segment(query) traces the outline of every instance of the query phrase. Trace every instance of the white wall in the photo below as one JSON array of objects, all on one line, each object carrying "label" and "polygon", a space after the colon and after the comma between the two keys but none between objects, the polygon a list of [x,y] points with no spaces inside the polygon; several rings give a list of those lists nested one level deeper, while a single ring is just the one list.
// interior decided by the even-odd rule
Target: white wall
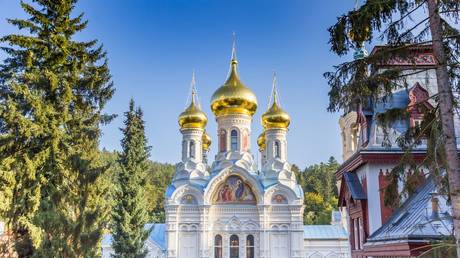
[{"label": "white wall", "polygon": [[304,258],[347,258],[351,257],[350,254],[348,239],[338,239],[320,240],[304,239]]}]

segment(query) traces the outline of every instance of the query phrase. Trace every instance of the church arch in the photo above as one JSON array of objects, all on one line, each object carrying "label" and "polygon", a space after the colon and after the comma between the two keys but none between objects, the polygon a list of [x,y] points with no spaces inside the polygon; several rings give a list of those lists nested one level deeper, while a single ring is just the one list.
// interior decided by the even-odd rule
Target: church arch
[{"label": "church arch", "polygon": [[234,175],[239,176],[245,184],[246,184],[250,187],[255,197],[256,203],[262,203],[264,198],[264,192],[260,182],[247,171],[239,167],[233,166],[225,169],[218,173],[215,177],[211,179],[208,185],[204,191],[204,200],[205,204],[209,204],[213,203],[214,198],[218,191],[217,189],[222,185],[229,176]]},{"label": "church arch", "polygon": [[[270,187],[266,190],[264,200],[265,198],[265,204],[291,204],[296,200],[298,199],[294,191],[290,188],[282,184],[278,183]],[[283,202],[280,203],[276,202],[279,200]]]},{"label": "church arch", "polygon": [[251,187],[248,183],[243,180],[243,178],[237,175],[230,175],[218,186],[212,200],[213,203],[218,204],[257,204],[256,197]]},{"label": "church arch", "polygon": [[171,198],[173,204],[202,204],[203,202],[203,196],[201,190],[195,187],[188,185],[184,185],[179,187],[172,193]]}]

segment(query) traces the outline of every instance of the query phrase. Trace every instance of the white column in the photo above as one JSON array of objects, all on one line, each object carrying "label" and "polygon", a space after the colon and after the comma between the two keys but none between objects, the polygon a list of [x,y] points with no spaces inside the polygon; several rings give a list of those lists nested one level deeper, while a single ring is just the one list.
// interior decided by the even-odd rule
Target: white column
[{"label": "white column", "polygon": [[279,159],[283,162],[287,161],[287,141],[286,139],[287,129],[275,128],[271,129],[267,129],[266,132],[266,137],[267,141],[266,146],[266,156],[267,160]]},{"label": "white column", "polygon": [[182,162],[186,162],[186,161],[190,160],[196,163],[200,163],[203,162],[202,143],[202,136],[205,130],[197,128],[187,128],[180,130],[183,136],[182,147]]}]

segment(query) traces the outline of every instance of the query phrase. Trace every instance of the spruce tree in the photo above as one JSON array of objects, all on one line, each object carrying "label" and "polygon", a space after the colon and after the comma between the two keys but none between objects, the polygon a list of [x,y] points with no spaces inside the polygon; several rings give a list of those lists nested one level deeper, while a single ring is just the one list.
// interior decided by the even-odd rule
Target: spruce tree
[{"label": "spruce tree", "polygon": [[98,246],[108,213],[107,197],[103,188],[95,187],[107,167],[100,165],[98,143],[101,134],[100,124],[109,122],[112,117],[104,114],[102,110],[114,92],[105,53],[96,41],[76,41],[75,35],[85,29],[87,24],[82,15],[72,16],[77,0],[35,0],[28,3],[21,1],[21,6],[28,15],[29,19],[9,19],[9,23],[26,33],[6,35],[0,40],[4,43],[2,50],[8,55],[0,66],[0,168],[4,169],[0,175],[0,189],[11,189],[10,204],[2,216],[6,218],[15,243],[15,250],[20,257],[93,257],[99,254]]},{"label": "spruce tree", "polygon": [[135,109],[134,101],[131,100],[128,112],[125,113],[124,128],[122,130],[124,136],[121,142],[122,150],[119,158],[120,169],[117,175],[119,188],[117,195],[117,202],[114,209],[113,218],[114,227],[113,232],[113,241],[112,245],[115,253],[112,257],[129,258],[139,258],[148,255],[144,245],[149,233],[144,227],[148,221],[147,206],[145,193],[147,174],[149,167],[148,159],[150,149],[147,145],[147,141],[144,130],[144,122],[142,118],[143,114],[140,108]]},{"label": "spruce tree", "polygon": [[[390,99],[394,90],[408,88],[405,78],[408,74],[397,68],[388,69],[380,73],[368,73],[369,66],[378,65],[396,58],[401,58],[410,62],[416,70],[410,74],[424,73],[429,68],[417,66],[410,49],[430,43],[437,63],[435,67],[438,93],[429,98],[435,102],[434,110],[424,110],[424,118],[422,124],[409,128],[396,142],[406,153],[399,164],[391,172],[392,185],[386,189],[386,196],[394,197],[397,193],[397,182],[407,176],[407,168],[412,173],[407,177],[418,177],[422,166],[428,167],[432,176],[439,182],[446,182],[452,204],[454,228],[456,239],[457,254],[460,258],[460,168],[454,124],[454,113],[458,106],[453,93],[458,94],[460,83],[460,32],[454,25],[460,21],[460,1],[453,0],[367,0],[363,5],[339,17],[336,24],[329,29],[331,50],[341,56],[346,54],[352,49],[363,47],[364,42],[371,43],[375,37],[387,44],[386,48],[369,56],[358,55],[355,60],[337,65],[335,71],[324,74],[331,86],[329,111],[337,111],[359,105],[365,106],[378,100]],[[409,115],[406,108],[394,108],[378,115],[378,122],[384,130],[396,120],[407,120]],[[427,156],[421,164],[417,164],[412,158],[412,151],[423,143],[421,139],[427,139]],[[409,184],[415,180],[406,178],[405,189],[409,192],[414,188]],[[385,198],[388,204],[400,198]],[[421,107],[424,103],[418,103]]]}]

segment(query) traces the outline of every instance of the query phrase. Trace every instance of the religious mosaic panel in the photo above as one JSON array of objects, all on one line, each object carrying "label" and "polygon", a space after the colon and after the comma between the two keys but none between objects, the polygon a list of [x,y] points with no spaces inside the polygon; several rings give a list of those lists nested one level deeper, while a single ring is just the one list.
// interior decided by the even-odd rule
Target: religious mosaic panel
[{"label": "religious mosaic panel", "polygon": [[243,182],[243,180],[238,176],[233,175],[228,177],[224,183],[219,187],[214,202],[220,204],[230,204],[234,203],[241,204],[256,204],[255,196],[249,185]]}]

